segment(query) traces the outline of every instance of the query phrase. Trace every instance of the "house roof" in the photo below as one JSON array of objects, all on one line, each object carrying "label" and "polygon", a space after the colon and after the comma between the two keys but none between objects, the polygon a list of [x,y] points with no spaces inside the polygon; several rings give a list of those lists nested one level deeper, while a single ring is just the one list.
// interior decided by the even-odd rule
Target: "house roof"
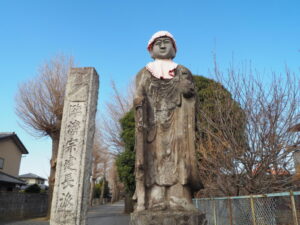
[{"label": "house roof", "polygon": [[293,126],[288,129],[289,132],[300,132],[300,123],[298,124],[297,124]]},{"label": "house roof", "polygon": [[23,155],[24,154],[28,154],[28,151],[21,141],[15,133],[13,132],[7,133],[9,132],[0,132],[0,141],[3,140],[8,139],[12,139],[14,142],[19,148]]},{"label": "house roof", "polygon": [[10,183],[21,184],[27,184],[24,181],[18,178],[13,176],[0,171],[0,182]]},{"label": "house roof", "polygon": [[35,174],[31,173],[26,173],[28,174],[19,175],[19,178],[28,178],[39,179],[46,180],[46,179],[39,176]]}]

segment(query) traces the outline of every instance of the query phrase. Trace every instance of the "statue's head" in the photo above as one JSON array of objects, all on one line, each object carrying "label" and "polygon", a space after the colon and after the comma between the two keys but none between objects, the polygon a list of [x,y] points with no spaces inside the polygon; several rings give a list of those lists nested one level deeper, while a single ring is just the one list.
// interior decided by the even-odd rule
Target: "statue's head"
[{"label": "statue's head", "polygon": [[148,47],[147,48],[150,53],[151,57],[155,59],[173,59],[176,55],[176,49],[177,51],[175,39],[172,34],[166,31],[159,31],[154,34],[151,38],[148,43]]}]

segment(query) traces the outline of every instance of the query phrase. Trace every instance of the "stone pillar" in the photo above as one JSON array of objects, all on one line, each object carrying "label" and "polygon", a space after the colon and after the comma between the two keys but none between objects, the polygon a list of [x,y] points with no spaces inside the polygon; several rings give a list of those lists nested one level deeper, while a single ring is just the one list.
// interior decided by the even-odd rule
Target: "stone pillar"
[{"label": "stone pillar", "polygon": [[86,225],[86,215],[88,206],[89,192],[92,158],[92,151],[95,128],[95,118],[97,103],[99,83],[99,78],[95,69],[91,67],[86,67],[82,68],[72,68],[69,73],[67,82],[63,113],[57,162],[57,166],[51,211],[50,225]]},{"label": "stone pillar", "polygon": [[293,153],[294,163],[295,170],[296,172],[294,178],[295,180],[300,181],[300,149],[298,149]]}]

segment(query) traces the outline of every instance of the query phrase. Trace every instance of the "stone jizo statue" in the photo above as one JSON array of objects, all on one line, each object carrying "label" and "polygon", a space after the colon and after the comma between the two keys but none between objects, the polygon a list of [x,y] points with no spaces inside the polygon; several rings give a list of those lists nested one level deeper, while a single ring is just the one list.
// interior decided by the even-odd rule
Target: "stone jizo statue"
[{"label": "stone jizo statue", "polygon": [[136,76],[136,95],[134,100],[136,127],[136,142],[135,146],[136,154],[136,168],[135,172],[136,178],[136,191],[134,196],[137,200],[137,206],[136,211],[149,210],[191,210],[193,209],[191,192],[201,187],[201,183],[197,174],[196,157],[195,150],[198,142],[195,135],[197,128],[195,87],[191,72],[185,67],[174,62],[173,59],[176,55],[177,48],[174,37],[168,31],[159,31],[152,36],[148,44],[148,50],[151,56],[154,60],[146,65]]}]

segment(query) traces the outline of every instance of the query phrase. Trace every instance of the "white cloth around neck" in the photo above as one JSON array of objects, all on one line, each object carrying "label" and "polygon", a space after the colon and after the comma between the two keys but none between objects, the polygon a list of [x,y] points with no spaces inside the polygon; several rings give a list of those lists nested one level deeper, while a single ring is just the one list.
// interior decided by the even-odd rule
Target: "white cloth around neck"
[{"label": "white cloth around neck", "polygon": [[150,62],[146,65],[146,69],[155,77],[159,79],[172,79],[175,75],[175,69],[177,68],[178,64],[174,62],[170,59],[156,59],[152,62]]}]

